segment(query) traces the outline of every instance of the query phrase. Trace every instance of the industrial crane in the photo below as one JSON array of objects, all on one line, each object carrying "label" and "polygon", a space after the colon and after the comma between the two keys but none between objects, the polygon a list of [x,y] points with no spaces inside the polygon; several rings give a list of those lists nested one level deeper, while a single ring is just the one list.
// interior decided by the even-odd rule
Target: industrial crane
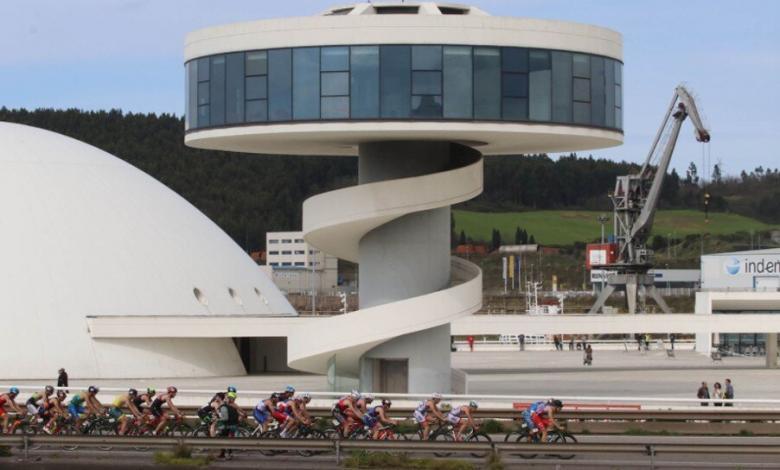
[{"label": "industrial crane", "polygon": [[653,266],[653,253],[647,245],[664,180],[683,122],[689,116],[695,128],[695,137],[697,141],[705,143],[710,141],[710,134],[703,123],[691,94],[682,86],[678,86],[646,159],[638,173],[617,177],[614,192],[609,195],[613,205],[614,236],[613,255],[602,258],[604,264],[592,263],[591,267],[607,270],[607,282],[589,313],[596,313],[602,309],[607,299],[618,289],[624,291],[629,313],[636,313],[638,305],[640,311],[644,311],[645,296],[650,295],[664,312],[671,313],[670,309],[654,286],[654,276],[648,273]]}]

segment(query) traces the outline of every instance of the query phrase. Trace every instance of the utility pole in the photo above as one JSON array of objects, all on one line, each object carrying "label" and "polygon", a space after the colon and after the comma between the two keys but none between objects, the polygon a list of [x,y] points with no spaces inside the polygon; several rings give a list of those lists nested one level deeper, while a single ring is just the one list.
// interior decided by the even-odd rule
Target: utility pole
[{"label": "utility pole", "polygon": [[597,218],[601,225],[601,244],[605,244],[605,224],[609,221],[609,217],[605,214],[600,214]]}]

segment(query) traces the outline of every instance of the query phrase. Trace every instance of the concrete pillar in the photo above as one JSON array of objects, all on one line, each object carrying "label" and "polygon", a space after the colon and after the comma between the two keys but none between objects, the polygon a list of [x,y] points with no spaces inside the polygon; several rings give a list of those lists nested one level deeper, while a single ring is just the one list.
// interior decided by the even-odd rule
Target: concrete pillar
[{"label": "concrete pillar", "polygon": [[[450,206],[406,215],[379,227],[365,235],[359,245],[359,290],[360,308],[366,308],[430,293],[446,288],[450,281]],[[408,393],[419,393],[449,390],[451,386],[450,371],[450,345],[449,324],[406,335],[384,343],[367,352],[361,361],[360,386],[366,390],[376,390],[375,378],[379,375],[374,369],[382,359],[408,359]],[[418,176],[448,170],[458,166],[462,158],[478,153],[465,146],[443,142],[405,142],[381,142],[361,144],[359,150],[359,183],[363,184],[386,180]]]},{"label": "concrete pillar", "polygon": [[766,368],[778,368],[778,333],[768,333],[766,336]]}]

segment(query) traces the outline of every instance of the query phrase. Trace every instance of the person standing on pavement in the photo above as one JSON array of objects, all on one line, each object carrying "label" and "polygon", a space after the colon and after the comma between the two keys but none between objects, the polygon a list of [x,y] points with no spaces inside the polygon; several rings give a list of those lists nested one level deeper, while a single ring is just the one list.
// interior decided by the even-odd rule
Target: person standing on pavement
[{"label": "person standing on pavement", "polygon": [[712,398],[720,401],[716,401],[712,404],[717,407],[723,406],[723,402],[719,400],[723,398],[723,394],[722,387],[720,383],[721,382],[715,382],[713,386],[713,391]]},{"label": "person standing on pavement", "polygon": [[524,334],[520,334],[518,335],[518,339],[519,347],[520,351],[524,351],[525,341],[525,336]]},{"label": "person standing on pavement", "polygon": [[675,334],[670,334],[670,338],[671,350],[674,351],[675,347],[675,342],[676,338]]},{"label": "person standing on pavement", "polygon": [[593,355],[593,350],[590,344],[587,344],[587,345],[584,350],[584,365],[590,366],[592,365]]},{"label": "person standing on pavement", "polygon": [[[697,398],[702,399],[710,399],[710,395],[708,387],[706,382],[701,382],[701,386],[698,390],[697,394]],[[704,401],[705,402],[701,402],[701,406],[708,406],[709,404],[708,402]]]},{"label": "person standing on pavement", "polygon": [[733,406],[733,402],[729,401],[734,399],[734,388],[730,378],[725,378],[725,390],[724,397],[727,401],[726,400],[725,406],[729,406],[729,407]]},{"label": "person standing on pavement", "polygon": [[467,338],[467,342],[469,346],[470,352],[473,352],[474,350],[474,337],[470,335]]}]

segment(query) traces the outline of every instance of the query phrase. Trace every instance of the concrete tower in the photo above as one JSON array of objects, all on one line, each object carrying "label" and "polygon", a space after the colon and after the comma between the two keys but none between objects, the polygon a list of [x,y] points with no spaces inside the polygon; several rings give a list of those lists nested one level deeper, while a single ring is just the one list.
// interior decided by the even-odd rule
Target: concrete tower
[{"label": "concrete tower", "polygon": [[411,392],[445,391],[450,389],[449,322],[481,307],[481,272],[476,265],[450,257],[450,205],[476,197],[482,190],[482,155],[560,152],[614,146],[622,143],[622,41],[618,32],[592,26],[550,21],[493,17],[474,7],[427,2],[377,3],[336,7],[318,16],[261,21],[208,28],[191,33],[186,39],[187,145],[201,148],[272,154],[359,156],[359,185],[315,196],[303,204],[305,240],[326,252],[359,263],[360,311],[317,321],[288,337],[288,360],[292,368],[327,374],[335,389],[359,386],[365,390]]}]

